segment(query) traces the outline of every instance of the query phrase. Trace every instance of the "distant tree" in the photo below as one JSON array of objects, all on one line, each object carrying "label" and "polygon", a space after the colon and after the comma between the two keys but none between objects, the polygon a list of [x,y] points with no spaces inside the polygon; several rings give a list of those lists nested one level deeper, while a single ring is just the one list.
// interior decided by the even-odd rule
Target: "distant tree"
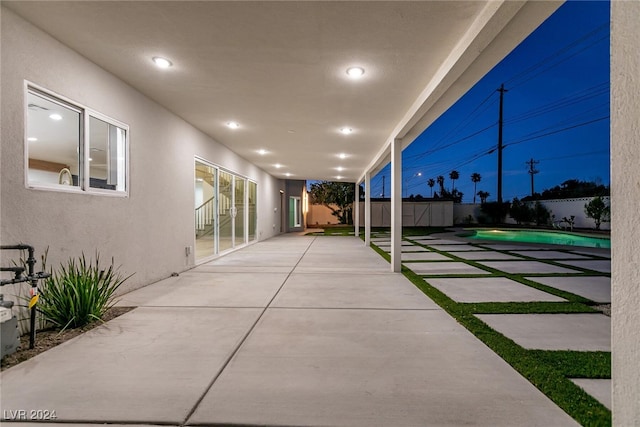
[{"label": "distant tree", "polygon": [[510,203],[508,202],[504,203],[494,202],[486,202],[481,205],[481,211],[489,218],[492,223],[496,224],[504,222],[505,217],[509,211]]},{"label": "distant tree", "polygon": [[536,193],[532,196],[528,196],[522,199],[525,201],[530,200],[548,200],[570,198],[590,197],[601,196],[608,196],[610,193],[610,187],[601,184],[600,180],[594,181],[583,181],[575,179],[571,179],[563,182],[559,185],[544,190],[540,193]]},{"label": "distant tree", "polygon": [[487,202],[487,199],[490,195],[490,193],[480,190],[477,194],[479,198],[480,196],[481,203],[484,204]]},{"label": "distant tree", "polygon": [[595,229],[598,230],[600,229],[601,222],[608,222],[610,217],[610,206],[608,206],[600,196],[593,198],[589,203],[584,205],[586,216],[593,219],[595,223]]},{"label": "distant tree", "polygon": [[548,209],[538,201],[536,201],[533,209],[534,215],[534,219],[537,225],[548,224],[550,219],[550,213]]},{"label": "distant tree", "polygon": [[534,216],[534,212],[526,203],[521,201],[517,197],[513,199],[509,208],[509,214],[519,225],[523,223],[528,223],[532,221]]},{"label": "distant tree", "polygon": [[450,172],[449,176],[452,181],[452,192],[454,191],[455,187],[455,182],[458,178],[459,180],[459,172],[455,170],[454,170]]},{"label": "distant tree", "polygon": [[434,187],[436,182],[435,181],[433,178],[431,178],[427,181],[427,185],[430,187],[431,191],[431,196],[433,199],[433,187]]},{"label": "distant tree", "polygon": [[329,208],[334,216],[336,216],[341,224],[348,224],[352,223],[352,209],[355,193],[355,187],[353,183],[335,182],[322,181],[317,183],[312,184],[310,190],[310,200],[312,204],[321,204]]},{"label": "distant tree", "polygon": [[463,193],[456,189],[455,189],[451,192],[445,189],[443,189],[440,194],[440,197],[446,199],[450,199],[454,201],[454,203],[461,203],[463,197]]},{"label": "distant tree", "polygon": [[436,181],[440,187],[440,197],[444,196],[442,194],[444,191],[444,176],[440,175],[436,178]]},{"label": "distant tree", "polygon": [[474,197],[473,202],[475,205],[476,201],[476,189],[477,183],[481,181],[481,175],[478,173],[473,173],[471,176],[471,180],[474,184]]}]

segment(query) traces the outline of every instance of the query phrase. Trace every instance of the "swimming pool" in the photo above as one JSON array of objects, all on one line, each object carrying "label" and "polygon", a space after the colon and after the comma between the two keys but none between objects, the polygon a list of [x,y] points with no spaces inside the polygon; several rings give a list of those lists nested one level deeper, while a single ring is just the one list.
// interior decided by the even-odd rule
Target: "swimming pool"
[{"label": "swimming pool", "polygon": [[490,240],[548,244],[601,248],[610,248],[610,238],[605,238],[593,237],[563,232],[528,230],[510,230],[488,229],[467,230],[473,234],[464,236],[473,239]]}]

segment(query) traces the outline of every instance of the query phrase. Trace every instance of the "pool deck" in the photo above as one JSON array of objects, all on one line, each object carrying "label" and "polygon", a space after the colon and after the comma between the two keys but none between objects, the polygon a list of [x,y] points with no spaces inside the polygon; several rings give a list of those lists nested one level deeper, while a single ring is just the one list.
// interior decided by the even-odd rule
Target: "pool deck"
[{"label": "pool deck", "polygon": [[[356,237],[286,236],[263,241],[123,296],[120,305],[139,307],[124,315],[0,374],[3,415],[31,409],[56,410],[57,422],[78,425],[256,425],[287,426],[400,425],[560,426],[577,424],[530,383],[400,274],[391,273],[387,262]],[[402,254],[440,254],[449,260],[416,260],[403,262],[408,268],[422,267],[424,279],[430,281],[429,264],[454,274],[432,282],[453,298],[473,300],[547,300],[555,296],[499,277],[499,266],[521,261],[569,269],[574,282],[561,285],[590,290],[606,300],[605,284],[594,279],[606,277],[605,273],[566,263],[578,261],[607,261],[605,254],[569,252],[577,257],[557,261],[521,255],[520,251],[540,250],[539,245],[528,249],[492,249],[475,242],[476,250],[455,251],[469,242],[453,236],[439,235],[405,238]],[[599,314],[577,315],[537,315],[534,319],[505,314],[483,320],[526,348],[575,348],[597,350],[610,348],[610,318]],[[460,254],[483,253],[489,258],[472,262],[499,262],[484,279],[460,271]],[[610,380],[576,379],[576,383],[608,405]],[[533,273],[532,280],[557,279],[560,275]],[[374,243],[384,248],[387,236],[375,236]],[[510,259],[498,259],[489,254],[510,255]],[[11,426],[34,425],[11,422]]]}]

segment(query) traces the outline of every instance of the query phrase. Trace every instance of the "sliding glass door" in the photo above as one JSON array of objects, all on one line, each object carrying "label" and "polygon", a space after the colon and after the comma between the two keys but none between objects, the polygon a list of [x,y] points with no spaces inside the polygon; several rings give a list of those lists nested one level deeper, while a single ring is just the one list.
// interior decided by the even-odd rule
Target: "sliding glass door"
[{"label": "sliding glass door", "polygon": [[219,220],[219,253],[234,247],[233,234],[234,236],[234,201],[233,199],[234,195],[233,188],[234,182],[233,175],[223,171],[219,171],[219,206],[218,210]]},{"label": "sliding glass door", "polygon": [[226,171],[200,160],[196,160],[195,165],[195,249],[196,259],[205,259],[242,245],[257,238],[257,184],[243,177]]}]

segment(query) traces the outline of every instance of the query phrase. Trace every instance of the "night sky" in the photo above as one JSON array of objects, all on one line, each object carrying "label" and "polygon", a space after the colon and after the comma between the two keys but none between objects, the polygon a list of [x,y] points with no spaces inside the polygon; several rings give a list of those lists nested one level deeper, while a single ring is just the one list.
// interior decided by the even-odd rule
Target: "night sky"
[{"label": "night sky", "polygon": [[[532,159],[540,162],[534,166],[539,172],[534,176],[536,193],[570,179],[589,180],[609,185],[609,2],[571,1],[566,3],[481,80],[463,97],[434,123],[403,152],[403,196],[420,194],[428,198],[431,193],[426,180],[442,174],[445,178],[445,188],[451,190],[450,172],[455,169],[461,174],[454,187],[464,193],[463,202],[473,202],[473,184],[470,177],[476,171],[482,178],[476,188],[490,193],[489,201],[497,199],[497,157],[499,94],[496,90],[503,84],[507,91],[504,95],[503,160],[503,200],[530,195],[530,176],[526,162]],[[390,166],[372,178],[372,197],[380,197],[385,176],[385,196],[390,198]]]}]

